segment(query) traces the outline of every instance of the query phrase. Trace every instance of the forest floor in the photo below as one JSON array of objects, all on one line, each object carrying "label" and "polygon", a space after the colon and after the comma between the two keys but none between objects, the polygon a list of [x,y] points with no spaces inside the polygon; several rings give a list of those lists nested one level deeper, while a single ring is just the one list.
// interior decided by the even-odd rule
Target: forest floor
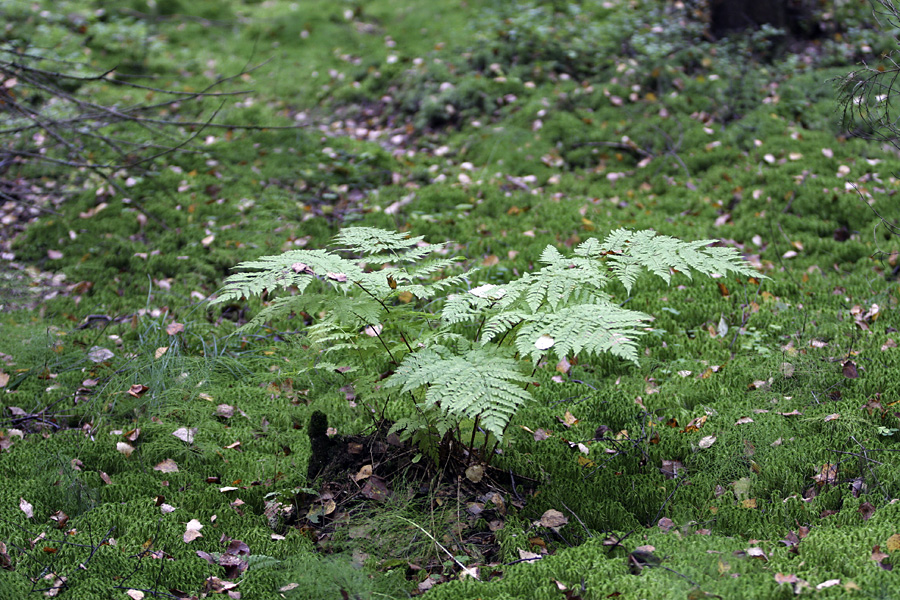
[{"label": "forest floor", "polygon": [[[862,3],[843,3],[816,16],[814,40],[789,40],[768,29],[713,42],[694,4],[644,0],[373,2],[128,0],[113,9],[89,0],[0,1],[7,25],[0,46],[0,130],[10,160],[0,166],[0,409],[0,598],[194,598],[221,594],[234,598],[658,598],[899,597],[900,583],[889,571],[900,556],[900,377],[897,206],[897,149],[858,122],[842,124],[838,80],[866,63],[871,76],[897,67],[883,55],[897,44]],[[320,315],[292,315],[240,332],[262,300],[209,305],[236,264],[289,250],[322,248],[346,226],[380,227],[443,243],[479,270],[469,284],[503,283],[533,269],[548,244],[564,251],[621,227],[735,247],[763,277],[639,279],[631,293],[616,288],[617,300],[654,317],[636,366],[611,356],[539,366],[531,401],[518,412],[483,478],[445,461],[437,465],[375,419],[366,391],[341,371],[310,368],[321,359],[306,330]],[[327,459],[314,453],[307,430],[315,410],[327,414]],[[114,122],[96,107],[141,108],[142,121]]]}]

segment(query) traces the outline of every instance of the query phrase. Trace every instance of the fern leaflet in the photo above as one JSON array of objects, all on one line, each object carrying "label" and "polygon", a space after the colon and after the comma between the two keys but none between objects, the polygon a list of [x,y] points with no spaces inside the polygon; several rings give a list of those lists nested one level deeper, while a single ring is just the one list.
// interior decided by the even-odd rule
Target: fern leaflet
[{"label": "fern leaflet", "polygon": [[560,359],[583,352],[596,355],[607,352],[638,364],[638,352],[635,338],[645,332],[636,328],[644,326],[652,317],[643,313],[622,308],[613,304],[603,303],[599,304],[580,304],[531,316],[528,321],[516,334],[516,346],[522,356],[530,356],[535,363],[548,348]]},{"label": "fern leaflet", "polygon": [[426,386],[425,398],[427,406],[439,406],[444,413],[470,419],[480,418],[480,424],[487,431],[501,440],[507,425],[520,406],[532,398],[523,386],[531,380],[520,371],[518,361],[501,355],[494,349],[475,348],[462,354],[454,354],[445,347],[435,346],[407,355],[395,373],[384,382],[386,387],[401,387],[401,392],[413,391]]}]

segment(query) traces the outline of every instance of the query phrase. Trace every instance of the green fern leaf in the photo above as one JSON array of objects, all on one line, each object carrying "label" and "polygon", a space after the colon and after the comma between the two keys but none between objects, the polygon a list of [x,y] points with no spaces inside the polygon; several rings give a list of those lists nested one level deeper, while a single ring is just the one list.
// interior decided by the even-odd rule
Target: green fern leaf
[{"label": "green fern leaf", "polygon": [[505,333],[520,323],[528,319],[531,313],[527,313],[522,311],[510,310],[494,315],[487,320],[482,328],[480,342],[484,344],[488,343]]},{"label": "green fern leaf", "polygon": [[403,393],[426,387],[425,399],[428,406],[439,406],[444,413],[460,418],[478,419],[483,428],[500,439],[513,415],[532,396],[522,387],[531,380],[520,371],[518,361],[501,355],[492,348],[476,348],[459,355],[454,354],[445,347],[435,346],[406,356],[394,374],[384,382],[386,387],[400,387]]},{"label": "green fern leaf", "polygon": [[[707,275],[732,273],[765,278],[743,260],[740,254],[733,248],[710,247],[717,240],[705,240],[685,242],[669,236],[659,235],[651,230],[635,232],[624,229],[619,229],[609,234],[601,246],[601,253],[607,254],[611,269],[629,293],[636,278],[644,268],[670,283],[672,270],[683,273],[691,279],[693,270]],[[583,251],[596,255],[597,247],[593,245]]]},{"label": "green fern leaf", "polygon": [[[391,260],[402,260],[408,256],[408,261],[413,262],[418,259],[413,258],[415,254],[410,254],[410,250],[417,247],[424,240],[423,236],[410,237],[406,234],[398,232],[369,227],[350,227],[341,230],[334,238],[334,244],[350,252],[367,256],[383,254],[389,255]],[[428,254],[437,247],[431,245],[424,255]]]},{"label": "green fern leaf", "polygon": [[530,357],[536,362],[548,349],[560,359],[581,353],[597,355],[607,352],[638,364],[638,350],[635,338],[646,333],[640,329],[653,318],[643,313],[622,308],[610,303],[595,304],[581,304],[531,316],[516,334],[516,346],[521,355]]},{"label": "green fern leaf", "polygon": [[[261,294],[265,291],[272,292],[279,288],[285,289],[295,287],[302,292],[316,277],[338,287],[346,287],[362,277],[363,271],[353,262],[323,250],[293,250],[278,256],[263,256],[256,260],[239,263],[235,269],[249,271],[232,275],[225,280],[223,288],[212,302],[214,304],[230,301]],[[343,286],[339,285],[348,282]]]}]

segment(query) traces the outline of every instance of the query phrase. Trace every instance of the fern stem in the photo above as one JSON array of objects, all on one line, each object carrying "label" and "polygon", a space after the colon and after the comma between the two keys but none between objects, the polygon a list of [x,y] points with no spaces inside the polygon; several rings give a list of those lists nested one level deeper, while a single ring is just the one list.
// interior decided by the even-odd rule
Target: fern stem
[{"label": "fern stem", "polygon": [[356,285],[368,295],[374,299],[375,301],[379,303],[386,312],[390,312],[390,308],[380,299],[367,289],[363,286],[357,281],[354,281],[355,286]]},{"label": "fern stem", "polygon": [[520,320],[519,322],[504,333],[504,334],[498,342],[498,346],[502,346],[503,342],[508,335],[520,325],[524,322],[524,320]]},{"label": "fern stem", "polygon": [[[357,286],[382,306],[386,313],[390,313],[391,311],[389,307],[384,302],[363,286],[357,281],[353,281]],[[397,329],[400,336],[407,348],[409,352],[413,351],[403,332],[398,327]],[[395,359],[379,336],[378,336],[391,358],[394,364],[399,364]]]},{"label": "fern stem", "polygon": [[393,364],[399,366],[399,363],[393,355],[391,351],[382,338],[380,334],[373,326],[372,330],[379,341],[383,346],[390,357]]},{"label": "fern stem", "polygon": [[481,322],[480,322],[475,334],[473,341],[477,342],[480,336],[481,331],[486,321],[486,316],[487,315],[483,316]]},{"label": "fern stem", "polygon": [[470,457],[474,452],[474,446],[475,438],[478,427],[479,421],[482,413],[479,413],[476,417],[474,421],[472,433],[469,445],[469,449]]}]

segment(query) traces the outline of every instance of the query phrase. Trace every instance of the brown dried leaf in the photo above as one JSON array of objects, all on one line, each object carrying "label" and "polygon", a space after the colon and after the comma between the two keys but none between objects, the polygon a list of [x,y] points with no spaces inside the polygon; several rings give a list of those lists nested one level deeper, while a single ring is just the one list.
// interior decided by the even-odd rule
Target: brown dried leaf
[{"label": "brown dried leaf", "polygon": [[865,521],[869,520],[874,514],[876,510],[874,506],[868,502],[863,502],[859,507],[857,512],[861,515],[862,519]]},{"label": "brown dried leaf", "polygon": [[136,398],[140,398],[143,394],[149,390],[148,386],[141,384],[133,384],[129,389],[127,393],[132,396]]},{"label": "brown dried leaf", "polygon": [[373,467],[371,464],[367,464],[362,467],[354,477],[354,481],[358,482],[368,478],[373,474]]},{"label": "brown dried leaf", "polygon": [[554,509],[548,509],[542,516],[540,520],[540,525],[544,527],[554,528],[561,527],[569,522],[567,518],[563,513]]}]

